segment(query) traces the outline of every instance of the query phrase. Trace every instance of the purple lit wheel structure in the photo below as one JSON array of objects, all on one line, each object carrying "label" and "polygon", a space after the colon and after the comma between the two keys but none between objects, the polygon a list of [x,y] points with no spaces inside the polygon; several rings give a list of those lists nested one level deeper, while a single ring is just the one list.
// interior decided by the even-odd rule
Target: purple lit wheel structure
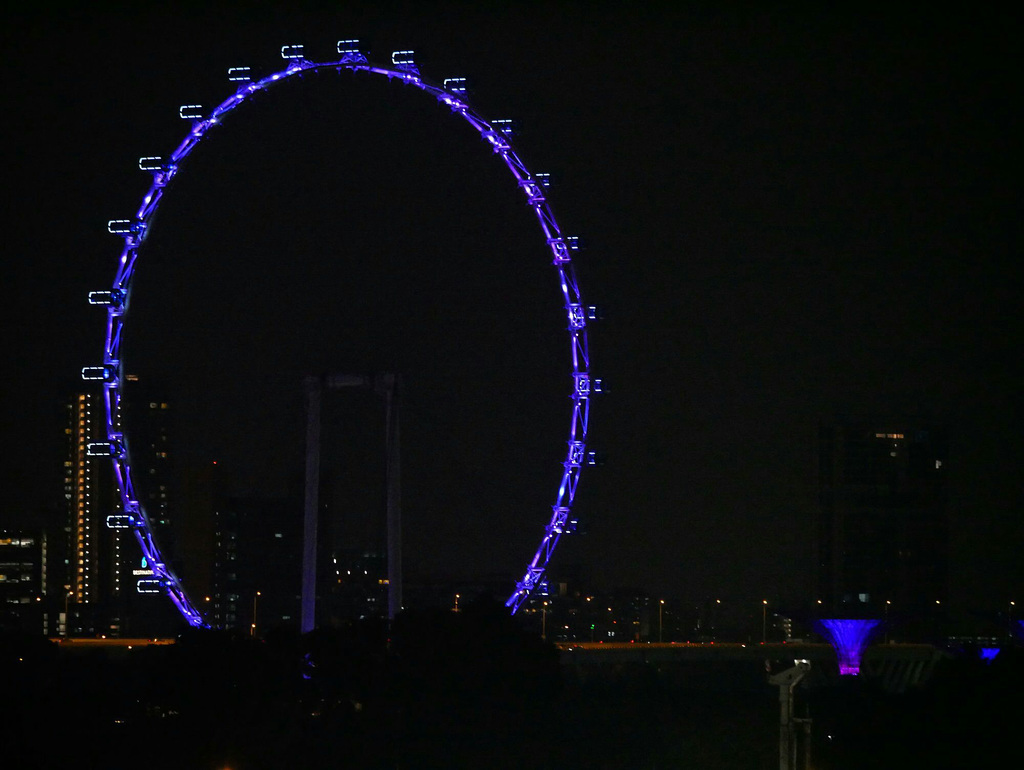
[{"label": "purple lit wheel structure", "polygon": [[207,114],[202,105],[182,105],[178,115],[192,123],[182,143],[167,157],[144,157],[139,160],[140,169],[153,174],[153,181],[133,219],[109,221],[107,230],[125,238],[112,289],[90,293],[89,302],[108,307],[108,322],[103,365],[83,368],[83,378],[103,382],[107,440],[90,444],[89,454],[110,456],[123,511],[107,518],[109,527],[132,529],[153,576],[139,583],[140,592],[165,592],[191,626],[207,625],[172,569],[166,564],[154,536],[152,524],[135,491],[129,441],[120,417],[125,378],[121,363],[121,345],[136,262],[154,216],[171,181],[181,171],[184,161],[211,129],[248,98],[275,85],[314,72],[330,70],[378,75],[413,86],[435,98],[474,128],[502,160],[535,213],[559,281],[567,317],[572,366],[572,408],[567,451],[555,502],[541,542],[506,605],[514,614],[543,582],[543,577],[561,536],[576,527],[570,513],[583,465],[594,462],[594,453],[585,450],[591,396],[600,390],[600,380],[590,377],[587,321],[596,317],[595,308],[584,306],[570,255],[580,246],[577,238],[562,233],[545,196],[548,175],[531,173],[511,145],[513,126],[510,120],[486,120],[467,104],[465,78],[448,78],[439,85],[422,78],[409,50],[392,53],[392,67],[372,64],[359,49],[358,41],[348,40],[337,43],[338,60],[320,63],[307,60],[301,45],[282,46],[281,55],[288,63],[284,70],[254,80],[248,67],[229,68],[228,79],[239,84],[235,93]]}]

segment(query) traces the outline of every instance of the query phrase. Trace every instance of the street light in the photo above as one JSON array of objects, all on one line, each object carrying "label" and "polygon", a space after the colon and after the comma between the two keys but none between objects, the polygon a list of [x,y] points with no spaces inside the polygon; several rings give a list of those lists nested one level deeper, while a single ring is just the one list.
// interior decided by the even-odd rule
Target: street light
[{"label": "street light", "polygon": [[659,643],[663,643],[663,610],[665,602],[662,598],[659,603]]},{"label": "street light", "polygon": [[548,601],[544,600],[542,608],[542,640],[546,640],[546,614],[548,605]]},{"label": "street light", "polygon": [[715,599],[715,603],[711,607],[709,611],[709,627],[707,630],[706,635],[710,636],[712,640],[716,639],[718,635],[718,624],[721,614],[721,606],[722,600],[720,599]]},{"label": "street light", "polygon": [[766,599],[762,601],[762,644],[765,644],[766,640],[766,611],[768,602]]},{"label": "street light", "polygon": [[255,637],[256,633],[257,623],[257,599],[261,596],[261,592],[257,590],[254,594],[253,601],[253,609],[251,629],[251,636]]},{"label": "street light", "polygon": [[65,632],[65,636],[68,636],[68,631],[71,627],[71,616],[68,612],[68,604],[71,600],[72,595],[71,590],[71,586],[65,586],[65,628],[63,628],[63,632]]},{"label": "street light", "polygon": [[460,594],[456,593],[454,596],[454,603],[453,612],[458,613],[459,611],[459,604]]}]

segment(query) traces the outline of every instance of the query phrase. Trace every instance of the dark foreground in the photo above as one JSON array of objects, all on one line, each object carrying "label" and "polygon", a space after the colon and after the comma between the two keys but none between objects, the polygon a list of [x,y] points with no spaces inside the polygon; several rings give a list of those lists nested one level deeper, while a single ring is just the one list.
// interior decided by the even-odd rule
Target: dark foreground
[{"label": "dark foreground", "polygon": [[[523,632],[499,607],[476,606],[459,613],[428,613],[401,618],[388,641],[382,627],[374,624],[317,633],[304,639],[282,630],[261,641],[217,632],[187,632],[174,645],[127,648],[67,649],[38,638],[0,636],[0,768],[24,768],[230,768],[238,770],[269,768],[559,768],[693,768],[701,770],[777,769],[778,690],[768,685],[763,663],[709,664],[671,671],[655,666],[568,671],[560,666],[558,650]],[[812,745],[815,770],[858,768],[959,768],[981,766],[989,759],[1018,754],[1024,671],[1020,650],[1008,649],[987,665],[968,653],[942,663],[925,686],[900,694],[887,694],[864,679],[811,678],[796,691],[798,713],[807,708],[814,721]]]}]

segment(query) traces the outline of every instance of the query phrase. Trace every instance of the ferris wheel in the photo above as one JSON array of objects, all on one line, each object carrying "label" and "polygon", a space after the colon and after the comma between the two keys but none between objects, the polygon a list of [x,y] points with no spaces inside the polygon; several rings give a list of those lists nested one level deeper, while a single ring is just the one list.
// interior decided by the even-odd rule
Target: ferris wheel
[{"label": "ferris wheel", "polygon": [[502,162],[534,212],[563,296],[571,358],[570,400],[572,404],[566,451],[557,489],[540,543],[506,603],[513,615],[543,583],[546,570],[562,535],[577,529],[572,507],[583,466],[597,463],[597,455],[586,448],[591,398],[602,389],[601,380],[591,376],[587,322],[598,318],[597,307],[584,304],[571,258],[581,245],[578,237],[562,233],[546,196],[550,175],[530,172],[511,143],[517,125],[510,119],[486,120],[468,104],[466,78],[450,77],[437,84],[421,76],[412,50],[393,51],[389,67],[370,62],[357,40],[340,40],[336,46],[337,59],[320,63],[307,59],[303,45],[283,45],[280,52],[287,65],[282,70],[257,78],[249,67],[229,67],[228,80],[237,84],[237,91],[210,111],[200,104],[182,104],[177,115],[191,124],[183,140],[169,155],[140,157],[139,169],[152,175],[152,182],[133,218],[109,220],[108,231],[124,239],[111,289],[89,293],[89,303],[106,307],[108,319],[102,365],[82,369],[83,379],[102,382],[107,440],[89,443],[89,455],[110,457],[120,495],[121,511],[106,518],[108,527],[133,530],[152,575],[138,582],[139,592],[165,593],[191,627],[208,625],[160,551],[150,519],[136,492],[130,449],[129,426],[124,424],[121,406],[126,378],[121,351],[124,326],[127,321],[136,264],[159,205],[191,153],[234,110],[256,94],[311,73],[335,70],[382,77],[413,87],[434,98],[475,129]]}]

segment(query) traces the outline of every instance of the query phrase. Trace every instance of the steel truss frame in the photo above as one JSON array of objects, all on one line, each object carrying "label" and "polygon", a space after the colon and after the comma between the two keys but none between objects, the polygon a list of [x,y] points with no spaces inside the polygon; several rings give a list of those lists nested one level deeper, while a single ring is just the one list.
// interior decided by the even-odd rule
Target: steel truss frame
[{"label": "steel truss frame", "polygon": [[448,78],[439,85],[421,77],[411,51],[394,51],[390,67],[371,63],[354,39],[337,42],[338,60],[318,63],[305,58],[303,45],[283,45],[281,55],[288,63],[285,69],[255,80],[249,67],[229,67],[228,79],[239,84],[236,92],[203,117],[205,108],[197,104],[181,105],[178,117],[191,121],[190,130],[169,157],[153,156],[139,158],[139,169],[153,174],[153,181],[133,219],[108,221],[108,231],[125,239],[111,290],[90,292],[89,303],[107,306],[108,319],[103,365],[83,368],[83,379],[103,381],[107,441],[90,444],[90,454],[110,456],[124,512],[108,517],[108,526],[133,530],[154,577],[139,582],[139,591],[164,590],[190,626],[203,627],[206,623],[172,569],[165,563],[155,539],[152,524],[134,489],[129,440],[120,421],[125,375],[121,365],[121,343],[136,263],[153,218],[168,186],[198,143],[232,111],[251,97],[281,82],[317,72],[331,70],[374,74],[418,88],[433,97],[471,125],[503,161],[536,216],[557,273],[567,316],[572,366],[572,408],[567,451],[552,514],[534,556],[506,604],[514,614],[543,583],[543,577],[561,536],[576,529],[571,510],[583,465],[595,463],[595,454],[586,450],[591,396],[601,390],[601,380],[591,377],[587,322],[597,317],[596,308],[584,305],[572,261],[572,252],[579,250],[579,239],[562,233],[544,192],[549,183],[549,175],[531,173],[512,145],[513,121],[485,119],[468,104],[465,78]]}]

